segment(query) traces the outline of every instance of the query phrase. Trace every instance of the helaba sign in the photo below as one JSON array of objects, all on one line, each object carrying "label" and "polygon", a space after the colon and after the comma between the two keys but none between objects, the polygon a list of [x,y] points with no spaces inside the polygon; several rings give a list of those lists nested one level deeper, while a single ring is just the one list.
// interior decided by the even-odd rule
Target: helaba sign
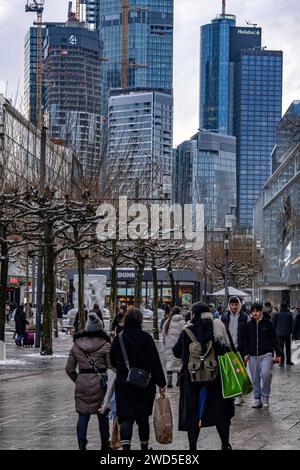
[{"label": "helaba sign", "polygon": [[258,29],[238,29],[238,34],[247,34],[248,36],[252,35],[250,36],[260,36],[260,30]]},{"label": "helaba sign", "polygon": [[256,29],[239,29],[238,32],[238,34],[243,35],[252,35],[259,36],[260,34],[260,30]]}]

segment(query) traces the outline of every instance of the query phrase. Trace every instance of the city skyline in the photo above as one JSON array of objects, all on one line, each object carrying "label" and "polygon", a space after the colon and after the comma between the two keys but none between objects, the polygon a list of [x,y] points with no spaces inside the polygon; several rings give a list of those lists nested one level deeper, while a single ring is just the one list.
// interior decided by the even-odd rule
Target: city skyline
[{"label": "city skyline", "polygon": [[[174,137],[174,146],[190,138],[198,128],[200,26],[209,22],[221,11],[221,0],[203,0],[199,2],[192,0],[175,0],[174,88],[175,110]],[[236,14],[239,25],[246,25],[245,20],[257,23],[263,30],[263,45],[268,45],[268,49],[284,50],[283,103],[283,113],[288,108],[292,100],[298,99],[300,95],[300,66],[293,58],[300,42],[297,30],[300,18],[300,9],[298,0],[278,0],[274,3],[270,0],[266,0],[263,4],[258,0],[251,0],[247,9],[237,0],[227,0],[227,9],[228,13]],[[2,66],[0,73],[0,91],[4,92],[7,87],[7,96],[14,99],[18,96],[17,104],[19,108],[23,95],[23,56],[24,38],[34,19],[34,15],[25,14],[25,0],[0,1],[0,44],[10,44],[10,54],[5,47],[1,48],[0,57]],[[45,4],[45,21],[62,21],[66,19],[68,0],[48,0]],[[16,28],[19,34],[15,34]],[[271,8],[272,16],[269,14]]]}]

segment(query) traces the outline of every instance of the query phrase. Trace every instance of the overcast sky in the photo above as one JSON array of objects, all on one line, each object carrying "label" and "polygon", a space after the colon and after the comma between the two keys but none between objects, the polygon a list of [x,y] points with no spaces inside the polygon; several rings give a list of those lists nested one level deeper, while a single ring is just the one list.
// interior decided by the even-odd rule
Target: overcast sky
[{"label": "overcast sky", "polygon": [[[175,0],[174,78],[175,108],[174,145],[176,145],[190,137],[198,130],[199,72],[199,58],[200,26],[210,22],[221,10],[222,0]],[[285,111],[293,99],[300,99],[300,62],[299,58],[300,44],[299,26],[300,22],[300,0],[227,0],[227,13],[237,14],[237,24],[243,26],[247,20],[256,23],[263,28],[263,45],[270,49],[280,49],[284,51],[284,80],[283,111]],[[7,96],[14,99],[18,96],[17,102],[19,106],[23,95],[23,53],[24,37],[34,18],[33,14],[25,13],[25,0],[0,0],[0,92],[8,90]],[[44,21],[61,21],[66,20],[68,0],[46,0],[44,17]]]}]

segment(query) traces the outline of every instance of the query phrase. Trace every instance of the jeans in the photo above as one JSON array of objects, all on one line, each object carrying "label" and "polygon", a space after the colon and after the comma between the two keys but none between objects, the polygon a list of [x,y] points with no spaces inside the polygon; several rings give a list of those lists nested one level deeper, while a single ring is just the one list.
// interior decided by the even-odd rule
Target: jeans
[{"label": "jeans", "polygon": [[[88,425],[90,418],[91,415],[87,414],[88,415],[79,414],[77,425],[77,433],[78,441],[81,442],[85,442],[87,437],[87,433]],[[109,439],[109,422],[107,414],[106,415],[102,415],[98,414],[97,416],[99,425],[99,428],[101,440],[102,445],[105,445]]]},{"label": "jeans", "polygon": [[268,399],[270,395],[272,375],[273,359],[272,354],[268,354],[263,356],[250,356],[249,361],[249,368],[253,384],[254,398],[257,400],[264,398]]}]

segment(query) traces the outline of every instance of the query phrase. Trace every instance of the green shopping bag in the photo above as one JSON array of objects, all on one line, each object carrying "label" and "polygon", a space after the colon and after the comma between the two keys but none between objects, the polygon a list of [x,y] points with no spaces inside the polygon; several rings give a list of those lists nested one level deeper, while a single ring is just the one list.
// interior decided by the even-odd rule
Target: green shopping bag
[{"label": "green shopping bag", "polygon": [[252,384],[246,369],[240,355],[235,353],[232,351],[218,357],[219,363],[219,367],[221,379],[222,387],[222,392],[224,399],[231,398],[246,394],[251,393],[252,389]]}]

